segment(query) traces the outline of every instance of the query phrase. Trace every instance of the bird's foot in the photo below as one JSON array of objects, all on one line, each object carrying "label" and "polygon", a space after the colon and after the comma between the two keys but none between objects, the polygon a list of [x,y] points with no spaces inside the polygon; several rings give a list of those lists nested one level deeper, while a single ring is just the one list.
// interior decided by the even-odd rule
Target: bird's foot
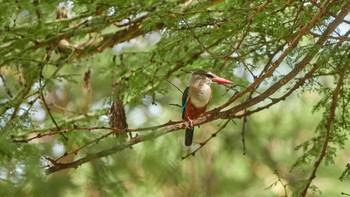
[{"label": "bird's foot", "polygon": [[192,120],[188,118],[188,123],[186,122],[184,122],[184,125],[187,126],[185,127],[190,129],[193,128],[193,120]]}]

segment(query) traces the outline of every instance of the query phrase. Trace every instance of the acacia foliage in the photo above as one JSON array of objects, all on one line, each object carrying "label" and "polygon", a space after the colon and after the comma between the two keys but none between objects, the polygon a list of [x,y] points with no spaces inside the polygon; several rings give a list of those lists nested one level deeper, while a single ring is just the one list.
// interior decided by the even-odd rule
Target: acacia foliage
[{"label": "acacia foliage", "polygon": [[[0,114],[1,139],[0,144],[0,184],[5,187],[4,194],[23,194],[43,195],[37,185],[46,184],[48,190],[60,192],[64,189],[77,187],[71,179],[74,175],[57,176],[43,179],[46,165],[56,166],[76,161],[80,158],[87,158],[83,163],[90,162],[90,168],[80,174],[94,177],[91,181],[95,186],[91,189],[106,194],[110,192],[126,194],[133,189],[122,183],[114,187],[107,184],[111,181],[123,182],[119,176],[113,176],[113,170],[120,170],[137,185],[145,184],[137,178],[141,174],[128,166],[137,153],[145,154],[142,161],[146,163],[144,171],[155,177],[157,183],[166,182],[170,185],[184,181],[186,174],[177,175],[170,172],[184,168],[176,159],[179,153],[153,155],[151,145],[140,145],[148,150],[128,150],[131,145],[150,139],[162,140],[158,137],[168,132],[167,127],[173,123],[152,129],[142,138],[127,140],[125,136],[118,140],[105,135],[110,133],[108,119],[111,102],[121,102],[127,109],[127,118],[135,128],[157,125],[175,117],[163,117],[156,121],[148,114],[150,122],[139,120],[131,112],[144,109],[141,103],[149,109],[151,104],[159,104],[165,111],[178,110],[169,106],[169,103],[181,103],[174,98],[176,90],[168,81],[182,88],[187,84],[188,72],[202,67],[234,81],[238,85],[228,90],[224,97],[225,103],[208,119],[197,122],[201,124],[218,119],[229,119],[244,118],[244,124],[249,124],[249,116],[283,101],[291,95],[311,91],[319,94],[323,98],[313,106],[315,111],[323,114],[312,138],[296,146],[303,154],[293,163],[289,162],[291,169],[303,169],[311,167],[309,176],[296,176],[297,181],[284,174],[278,174],[288,181],[290,190],[289,195],[304,196],[315,178],[319,165],[332,164],[338,152],[346,146],[349,114],[347,107],[349,96],[349,21],[344,19],[349,10],[349,1],[259,1],[221,0],[209,1],[137,1],[133,0],[117,1],[49,1],[24,1],[13,3],[2,2],[0,6],[1,43],[0,54],[1,81],[0,94],[1,103]],[[191,191],[187,181],[183,189],[174,187],[175,194],[204,194],[201,190]],[[13,139],[27,139],[33,137],[37,140],[33,144],[11,143]],[[88,156],[99,151],[108,150],[116,156]],[[61,147],[65,152],[76,151],[68,156],[53,152]],[[229,189],[229,195],[238,191]],[[166,174],[172,174],[172,178],[165,178]],[[226,191],[222,188],[210,192]],[[154,165],[153,160],[163,161]],[[163,169],[164,173],[160,173],[156,169]],[[174,126],[171,131],[181,128]],[[49,134],[45,139],[41,134]]]}]

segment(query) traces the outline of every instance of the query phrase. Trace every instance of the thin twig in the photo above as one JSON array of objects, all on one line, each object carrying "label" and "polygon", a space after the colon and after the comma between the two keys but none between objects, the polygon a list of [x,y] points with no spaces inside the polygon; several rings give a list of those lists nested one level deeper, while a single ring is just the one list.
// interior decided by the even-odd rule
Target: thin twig
[{"label": "thin twig", "polygon": [[318,65],[315,64],[309,72],[305,74],[303,78],[300,79],[295,83],[293,87],[289,89],[289,91],[282,96],[278,98],[274,98],[270,100],[273,100],[268,104],[257,108],[253,110],[247,110],[244,114],[240,115],[237,116],[239,117],[243,117],[251,115],[252,113],[256,113],[263,110],[268,108],[277,103],[284,100],[304,84],[306,81],[307,80],[311,78],[318,68]]},{"label": "thin twig", "polygon": [[[42,85],[42,82],[44,78],[43,73],[44,68],[45,64],[43,63],[38,65],[40,66],[39,76],[39,82],[40,88],[39,93],[41,98],[48,113],[57,130],[59,131],[61,130],[58,125],[53,116],[51,113],[50,109],[48,106],[43,93],[44,89],[44,86],[48,83],[44,83],[44,85]],[[45,62],[50,60],[52,51],[51,49],[47,49],[47,50],[43,58],[44,63]],[[67,141],[68,141],[68,138],[62,133],[60,133],[61,136]]]},{"label": "thin twig", "polygon": [[[183,121],[179,121],[173,122],[175,121],[170,121],[167,123],[156,126],[148,127],[133,129],[126,129],[122,130],[117,128],[101,126],[99,127],[75,127],[67,129],[56,130],[52,131],[53,130],[46,132],[48,133],[39,133],[34,136],[30,138],[25,139],[21,139],[19,138],[24,138],[28,135],[22,136],[13,136],[12,142],[15,143],[27,143],[33,140],[41,138],[58,134],[63,134],[74,131],[83,131],[102,130],[110,130],[114,132],[129,132],[127,133],[136,132],[149,131],[153,130],[172,125],[172,124],[183,123]],[[34,130],[32,133],[36,133]]]},{"label": "thin twig", "polygon": [[58,162],[61,159],[70,155],[75,154],[75,155],[78,154],[79,151],[88,146],[94,143],[96,143],[96,144],[101,140],[113,134],[116,134],[114,133],[116,132],[112,131],[99,137],[95,139],[90,141],[83,145],[77,148],[72,151],[68,152],[66,152],[61,156],[54,160],[54,161]]},{"label": "thin twig", "polygon": [[253,18],[259,13],[266,8],[266,7],[271,1],[272,0],[267,0],[266,2],[258,7],[253,14],[253,15],[250,16],[248,20],[246,29],[244,33],[238,42],[235,48],[235,50],[238,50],[243,42],[243,41],[248,34],[250,30],[252,22],[253,22]]},{"label": "thin twig", "polygon": [[169,105],[181,108],[182,106],[178,104],[176,104],[170,103]]},{"label": "thin twig", "polygon": [[188,29],[191,33],[193,36],[202,47],[205,51],[215,59],[215,55],[207,48],[199,38],[194,32],[184,17],[182,20],[182,21],[187,25]]},{"label": "thin twig", "polygon": [[[246,36],[245,34],[236,46],[227,38],[225,36],[224,40],[229,44],[232,49],[230,52],[224,55],[219,55],[215,57],[218,58],[225,58],[229,59],[232,55],[234,53],[238,54],[237,55],[237,58],[242,64],[248,72],[252,75],[253,79],[257,78],[256,77],[246,63],[242,58],[242,56],[238,51],[239,48],[243,41]],[[207,10],[205,6],[202,1],[198,0],[202,8],[208,16],[208,17],[212,18],[214,18],[210,16],[210,12],[207,12]],[[255,13],[252,15],[255,15],[263,10],[262,7],[266,6],[264,5],[262,5],[255,9]],[[214,23],[215,28],[217,29],[224,34],[224,33],[220,27],[217,23]],[[248,24],[247,29],[250,29],[250,24]]]},{"label": "thin twig", "polygon": [[[309,0],[309,2],[310,2],[315,6],[318,8],[322,7],[316,2],[318,1],[315,0]],[[331,12],[332,11],[327,10],[326,13],[327,14],[333,17],[334,18],[336,18],[337,15],[336,14]],[[347,24],[350,24],[350,21],[348,20],[343,19],[343,22]]]},{"label": "thin twig", "polygon": [[277,170],[275,170],[274,174],[276,174],[277,178],[278,179],[269,186],[265,188],[266,189],[264,190],[269,189],[274,186],[276,186],[277,183],[280,183],[283,187],[284,193],[284,197],[288,197],[287,188],[288,184],[285,184],[282,180]]},{"label": "thin twig", "polygon": [[[42,91],[41,90],[40,94],[45,107],[50,117],[50,118],[54,124],[57,130],[57,131],[61,131],[61,130],[53,116],[50,111],[50,109],[47,104]],[[68,139],[64,134],[60,132],[59,134],[67,141],[68,141]]]},{"label": "thin twig", "polygon": [[6,91],[7,95],[11,98],[13,97],[9,88],[7,85],[6,81],[5,80],[5,79],[1,73],[0,76],[0,77],[3,83],[3,85]]},{"label": "thin twig", "polygon": [[68,163],[57,163],[50,167],[46,169],[46,173],[49,174],[64,169],[72,168],[76,168],[81,165],[94,159],[95,159],[107,156],[118,151],[129,147],[142,141],[142,139],[140,136],[136,135],[135,137],[126,143],[120,144],[122,145],[117,145],[109,149],[104,150],[96,153],[90,154],[87,155],[87,156],[72,162]]},{"label": "thin twig", "polygon": [[[15,143],[27,143],[33,140],[41,138],[58,134],[63,134],[74,131],[84,131],[103,130],[110,130],[113,132],[117,132],[121,131],[120,129],[108,127],[76,127],[75,125],[75,127],[68,129],[64,129],[60,130],[50,131],[46,133],[39,133],[34,136],[30,138],[23,139],[19,139],[19,138],[23,138],[27,136],[13,136],[12,142]],[[127,132],[127,130],[124,131]]]},{"label": "thin twig", "polygon": [[244,156],[246,153],[246,146],[245,139],[245,135],[247,120],[247,116],[244,116],[243,119],[243,123],[241,135],[242,144],[243,154]]},{"label": "thin twig", "polygon": [[183,93],[183,91],[177,87],[177,86],[167,79],[165,80],[172,85],[174,87],[180,92],[181,92],[182,95]]},{"label": "thin twig", "polygon": [[286,184],[282,181],[280,176],[277,170],[275,170],[275,173],[278,178],[278,182],[280,182],[283,187],[285,196],[286,197],[288,196],[287,189],[287,184]]}]

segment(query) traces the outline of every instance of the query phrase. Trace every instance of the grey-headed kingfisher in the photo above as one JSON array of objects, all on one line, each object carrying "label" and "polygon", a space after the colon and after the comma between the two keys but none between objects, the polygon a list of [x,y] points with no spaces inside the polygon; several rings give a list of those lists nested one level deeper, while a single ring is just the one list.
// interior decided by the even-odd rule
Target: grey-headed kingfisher
[{"label": "grey-headed kingfisher", "polygon": [[192,73],[189,83],[189,85],[185,90],[182,97],[182,119],[185,121],[189,121],[190,123],[189,127],[186,128],[185,135],[185,146],[191,146],[193,138],[194,126],[193,128],[192,120],[198,118],[205,113],[208,104],[210,100],[212,95],[211,90],[211,85],[213,81],[219,84],[231,84],[234,83],[226,79],[220,77],[206,70],[200,69]]}]

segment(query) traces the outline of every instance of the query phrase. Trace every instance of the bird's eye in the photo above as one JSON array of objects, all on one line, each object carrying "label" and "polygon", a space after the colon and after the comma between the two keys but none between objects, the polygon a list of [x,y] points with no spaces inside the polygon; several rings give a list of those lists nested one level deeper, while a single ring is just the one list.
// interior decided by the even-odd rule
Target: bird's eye
[{"label": "bird's eye", "polygon": [[213,75],[209,74],[205,74],[205,76],[209,78],[213,78]]}]

